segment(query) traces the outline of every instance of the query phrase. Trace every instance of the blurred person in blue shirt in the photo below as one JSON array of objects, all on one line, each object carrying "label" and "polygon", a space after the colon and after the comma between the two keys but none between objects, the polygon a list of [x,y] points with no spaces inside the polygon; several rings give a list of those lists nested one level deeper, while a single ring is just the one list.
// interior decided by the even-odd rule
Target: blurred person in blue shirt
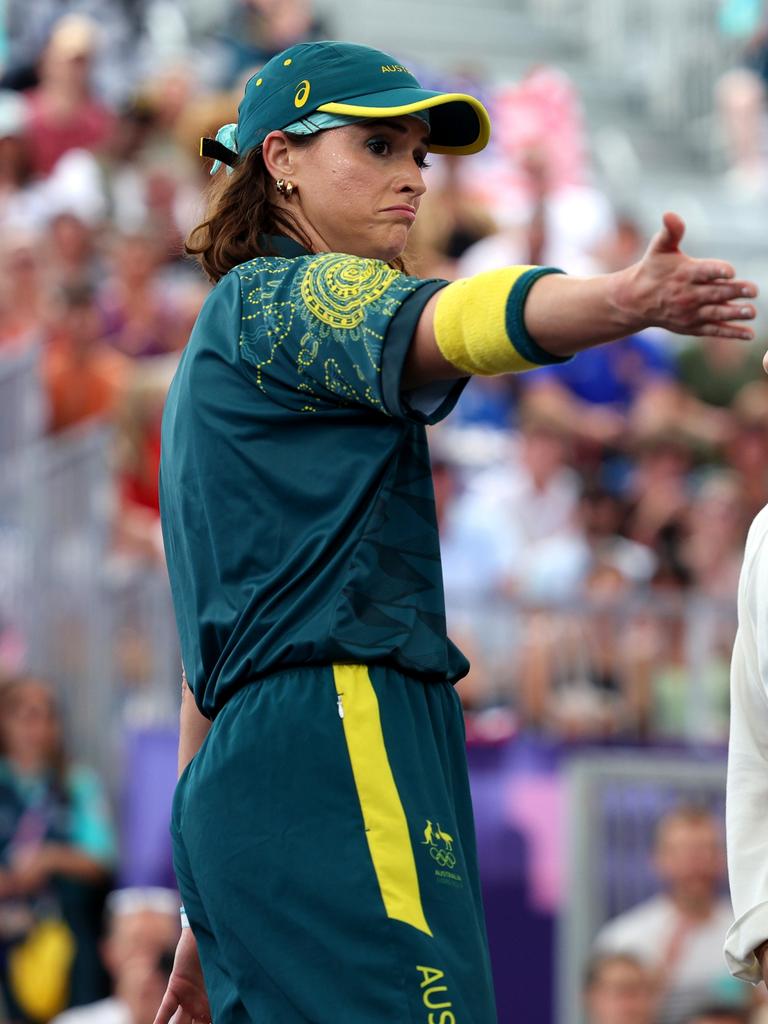
[{"label": "blurred person in blue shirt", "polygon": [[[678,390],[673,356],[658,344],[652,332],[631,335],[609,346],[599,346],[580,353],[569,362],[545,368],[523,379],[526,397],[534,408],[567,427],[575,439],[602,445],[614,445],[622,440],[630,422],[642,404],[656,408],[674,406]],[[640,227],[630,216],[618,216],[614,233],[594,252],[604,272],[616,271],[630,265],[642,250],[644,241]]]}]

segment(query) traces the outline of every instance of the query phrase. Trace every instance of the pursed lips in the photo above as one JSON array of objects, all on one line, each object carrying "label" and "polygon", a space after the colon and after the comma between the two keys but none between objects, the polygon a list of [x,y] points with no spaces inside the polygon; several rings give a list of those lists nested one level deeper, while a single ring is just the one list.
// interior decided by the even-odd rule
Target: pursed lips
[{"label": "pursed lips", "polygon": [[400,204],[386,208],[381,212],[400,212],[411,217],[411,218],[415,219],[417,211],[415,207],[405,204]]}]

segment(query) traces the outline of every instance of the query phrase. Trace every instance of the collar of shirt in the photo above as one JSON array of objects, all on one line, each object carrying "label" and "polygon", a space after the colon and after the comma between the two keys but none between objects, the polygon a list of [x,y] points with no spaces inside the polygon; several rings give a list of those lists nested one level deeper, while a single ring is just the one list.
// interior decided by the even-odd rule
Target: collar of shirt
[{"label": "collar of shirt", "polygon": [[265,249],[270,250],[278,256],[285,258],[294,258],[310,254],[309,250],[293,239],[283,235],[277,234],[260,236]]}]

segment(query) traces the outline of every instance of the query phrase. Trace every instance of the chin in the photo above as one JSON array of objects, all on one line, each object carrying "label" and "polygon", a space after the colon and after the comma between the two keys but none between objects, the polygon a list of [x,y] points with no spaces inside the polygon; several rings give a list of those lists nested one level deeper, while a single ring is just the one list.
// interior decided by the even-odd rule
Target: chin
[{"label": "chin", "polygon": [[402,228],[396,232],[392,232],[389,237],[375,242],[372,239],[369,258],[373,258],[388,263],[402,256],[406,248],[409,233],[407,228]]}]

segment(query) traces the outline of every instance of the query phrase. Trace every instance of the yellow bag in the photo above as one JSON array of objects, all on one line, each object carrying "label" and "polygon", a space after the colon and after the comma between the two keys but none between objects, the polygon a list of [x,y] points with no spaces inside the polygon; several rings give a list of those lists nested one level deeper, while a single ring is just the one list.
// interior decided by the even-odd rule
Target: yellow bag
[{"label": "yellow bag", "polygon": [[63,921],[50,917],[37,923],[22,943],[12,949],[9,954],[8,967],[8,978],[11,991],[20,1008],[28,1017],[41,1022],[48,1021],[68,1006],[70,972],[75,953],[75,942],[71,930]]}]

